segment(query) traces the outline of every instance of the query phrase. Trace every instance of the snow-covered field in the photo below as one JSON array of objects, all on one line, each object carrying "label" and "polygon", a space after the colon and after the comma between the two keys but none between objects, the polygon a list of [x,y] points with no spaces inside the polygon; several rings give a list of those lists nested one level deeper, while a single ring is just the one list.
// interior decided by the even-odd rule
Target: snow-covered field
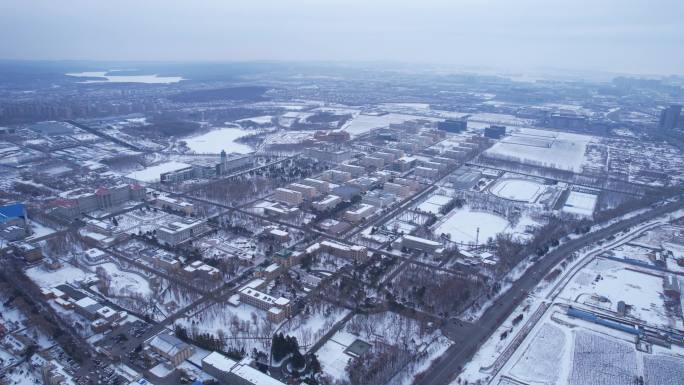
[{"label": "snow-covered field", "polygon": [[344,318],[349,312],[349,310],[329,305],[322,305],[320,306],[314,306],[314,309],[310,310],[310,315],[303,312],[283,324],[279,332],[296,337],[301,348],[306,348],[316,342],[338,322]]},{"label": "snow-covered field", "polygon": [[575,191],[571,191],[561,211],[584,216],[592,216],[595,208],[598,197],[597,195]]},{"label": "snow-covered field", "polygon": [[112,263],[104,263],[96,266],[104,269],[110,279],[110,293],[119,296],[129,296],[133,294],[140,295],[144,298],[152,294],[152,291],[146,278],[138,274],[120,270],[116,264]]},{"label": "snow-covered field", "polygon": [[518,379],[532,383],[557,384],[561,373],[561,367],[557,363],[562,362],[563,354],[567,344],[565,333],[558,327],[550,323],[545,323],[540,327],[531,343],[527,347],[524,352],[518,359],[513,367],[510,371],[510,375]]},{"label": "snow-covered field", "polygon": [[160,179],[160,174],[177,170],[185,168],[191,166],[185,163],[173,161],[168,162],[163,163],[153,166],[151,166],[141,170],[132,172],[126,175],[127,178],[133,179],[142,182],[152,183],[153,182],[158,182]]},{"label": "snow-covered field", "polygon": [[[662,297],[663,283],[662,278],[649,274],[645,274],[634,270],[628,265],[615,261],[599,258],[578,273],[570,283],[561,291],[560,297],[570,302],[586,303],[592,306],[598,306],[615,311],[620,300],[632,306],[628,314],[654,326],[681,326],[681,321],[674,322],[667,314]],[[601,302],[594,300],[591,296],[601,296],[606,298],[608,302]]]},{"label": "snow-covered field", "polygon": [[265,116],[260,116],[241,119],[236,121],[237,123],[246,122],[251,122],[255,124],[266,124],[270,123],[273,117],[274,116],[268,115],[263,115]]},{"label": "snow-covered field", "polygon": [[355,137],[366,133],[374,129],[387,127],[391,124],[403,123],[410,120],[419,119],[424,119],[436,121],[441,120],[439,119],[429,118],[421,116],[403,114],[393,113],[378,116],[376,115],[370,115],[360,114],[354,117],[342,127],[342,130],[347,131],[353,137]]},{"label": "snow-covered field", "polygon": [[84,270],[75,267],[65,262],[62,267],[56,270],[49,270],[44,267],[44,265],[40,265],[27,269],[26,272],[27,276],[36,283],[39,287],[52,287],[66,283],[71,283],[82,280],[87,277],[91,277],[95,275]]},{"label": "snow-covered field", "polygon": [[[335,333],[316,353],[325,373],[334,379],[343,381],[348,378],[345,368],[351,357],[343,351],[357,339],[364,341],[372,345],[380,343],[403,346],[416,353],[425,350],[430,342],[441,340],[436,333],[427,333],[415,320],[390,312],[367,315],[356,315],[345,324],[344,328]],[[450,345],[444,341],[439,342],[444,345],[440,349],[444,350]],[[415,369],[419,371],[423,366],[419,365]]]},{"label": "snow-covered field", "polygon": [[679,385],[684,384],[684,358],[661,355],[644,355],[644,378],[646,384],[663,385]]},{"label": "snow-covered field", "polygon": [[223,304],[215,304],[188,317],[179,319],[175,323],[187,327],[189,331],[211,334],[215,336],[222,334],[226,337],[225,341],[227,349],[243,350],[250,352],[255,348],[266,353],[270,347],[272,334],[279,325],[269,322],[264,311],[243,303],[236,307]]},{"label": "snow-covered field", "polygon": [[441,207],[448,203],[452,198],[447,196],[441,195],[432,195],[431,197],[417,206],[417,209],[426,212],[435,214],[439,214]]},{"label": "snow-covered field", "polygon": [[598,334],[581,330],[575,333],[575,341],[572,370],[569,385],[633,385],[637,368],[636,355],[634,347],[615,339],[609,339]]},{"label": "snow-covered field", "polygon": [[439,222],[434,232],[439,235],[443,233],[451,235],[450,241],[466,244],[475,244],[476,242],[480,244],[484,243],[490,238],[495,238],[497,234],[512,230],[509,221],[502,217],[495,214],[482,211],[472,210],[469,206],[464,206],[463,208],[452,211],[443,221]]},{"label": "snow-covered field", "polygon": [[183,139],[190,150],[196,153],[208,153],[217,154],[224,150],[228,153],[246,154],[255,151],[250,146],[236,142],[238,138],[248,135],[251,132],[237,128],[219,128],[204,134]]},{"label": "snow-covered field", "polygon": [[582,166],[585,160],[586,145],[594,139],[590,136],[527,128],[520,128],[497,143],[485,152],[488,156],[516,161],[523,163],[579,172],[582,170]]},{"label": "snow-covered field", "polygon": [[532,203],[536,201],[541,194],[545,191],[545,186],[538,182],[532,180],[522,179],[507,179],[498,180],[490,189],[490,192],[495,195],[510,200]]},{"label": "snow-covered field", "polygon": [[181,77],[173,76],[158,76],[157,74],[145,75],[115,75],[116,71],[90,71],[92,72],[68,73],[64,74],[67,76],[87,78],[104,78],[101,80],[89,80],[79,81],[79,83],[135,83],[158,84],[168,84],[180,82],[182,80],[186,80]]}]

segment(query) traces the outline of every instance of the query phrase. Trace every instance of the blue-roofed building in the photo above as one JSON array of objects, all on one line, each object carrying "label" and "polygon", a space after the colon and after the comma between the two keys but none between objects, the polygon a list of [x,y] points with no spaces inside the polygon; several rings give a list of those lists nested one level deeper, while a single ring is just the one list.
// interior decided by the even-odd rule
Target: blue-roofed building
[{"label": "blue-roofed building", "polygon": [[29,234],[29,229],[27,223],[27,217],[25,205],[22,203],[15,203],[0,207],[0,237],[1,237],[10,241],[14,241],[23,238]]},{"label": "blue-roofed building", "polygon": [[25,205],[22,203],[15,203],[7,205],[3,206],[0,206],[0,225],[4,225],[7,223],[19,220],[22,222],[20,223],[11,223],[7,225],[14,224],[12,225],[24,224],[27,218],[26,209]]}]

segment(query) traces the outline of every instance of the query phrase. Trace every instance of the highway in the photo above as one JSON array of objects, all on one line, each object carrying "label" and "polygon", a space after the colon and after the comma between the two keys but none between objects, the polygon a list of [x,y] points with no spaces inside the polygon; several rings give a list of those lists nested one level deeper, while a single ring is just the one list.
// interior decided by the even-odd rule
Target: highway
[{"label": "highway", "polygon": [[569,255],[587,246],[633,227],[641,223],[675,211],[684,207],[684,199],[649,210],[644,213],[617,222],[611,225],[589,233],[581,237],[565,242],[550,252],[527,270],[521,278],[514,282],[510,289],[495,301],[473,325],[468,324],[448,326],[444,327],[445,334],[455,342],[415,384],[420,385],[442,385],[449,384],[483,344],[513,312],[526,297],[529,292],[559,263]]}]

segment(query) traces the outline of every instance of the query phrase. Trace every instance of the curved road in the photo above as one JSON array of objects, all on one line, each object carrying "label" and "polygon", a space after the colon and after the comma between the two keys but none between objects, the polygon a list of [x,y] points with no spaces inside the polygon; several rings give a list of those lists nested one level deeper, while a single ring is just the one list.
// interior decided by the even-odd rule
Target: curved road
[{"label": "curved road", "polygon": [[684,199],[648,210],[650,211],[620,221],[608,226],[562,244],[541,259],[526,271],[522,277],[513,283],[510,289],[495,301],[474,324],[466,324],[445,326],[445,333],[451,337],[454,343],[416,383],[418,385],[444,385],[449,384],[467,362],[472,358],[479,348],[498,328],[505,319],[509,317],[531,290],[559,263],[568,255],[586,246],[616,234],[638,224],[675,211],[684,207]]}]

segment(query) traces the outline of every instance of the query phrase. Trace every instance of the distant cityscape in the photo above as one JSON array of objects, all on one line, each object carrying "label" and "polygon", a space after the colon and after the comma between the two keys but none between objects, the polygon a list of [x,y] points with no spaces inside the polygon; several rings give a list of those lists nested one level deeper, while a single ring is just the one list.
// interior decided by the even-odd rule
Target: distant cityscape
[{"label": "distant cityscape", "polygon": [[0,61],[0,332],[0,384],[26,384],[419,385],[470,384],[665,385],[684,384],[684,316],[681,291],[684,272],[684,77],[676,76],[652,78],[618,75],[592,81],[550,76],[522,79],[501,75],[275,62],[252,64],[146,64],[123,71],[89,62],[68,63]]}]

